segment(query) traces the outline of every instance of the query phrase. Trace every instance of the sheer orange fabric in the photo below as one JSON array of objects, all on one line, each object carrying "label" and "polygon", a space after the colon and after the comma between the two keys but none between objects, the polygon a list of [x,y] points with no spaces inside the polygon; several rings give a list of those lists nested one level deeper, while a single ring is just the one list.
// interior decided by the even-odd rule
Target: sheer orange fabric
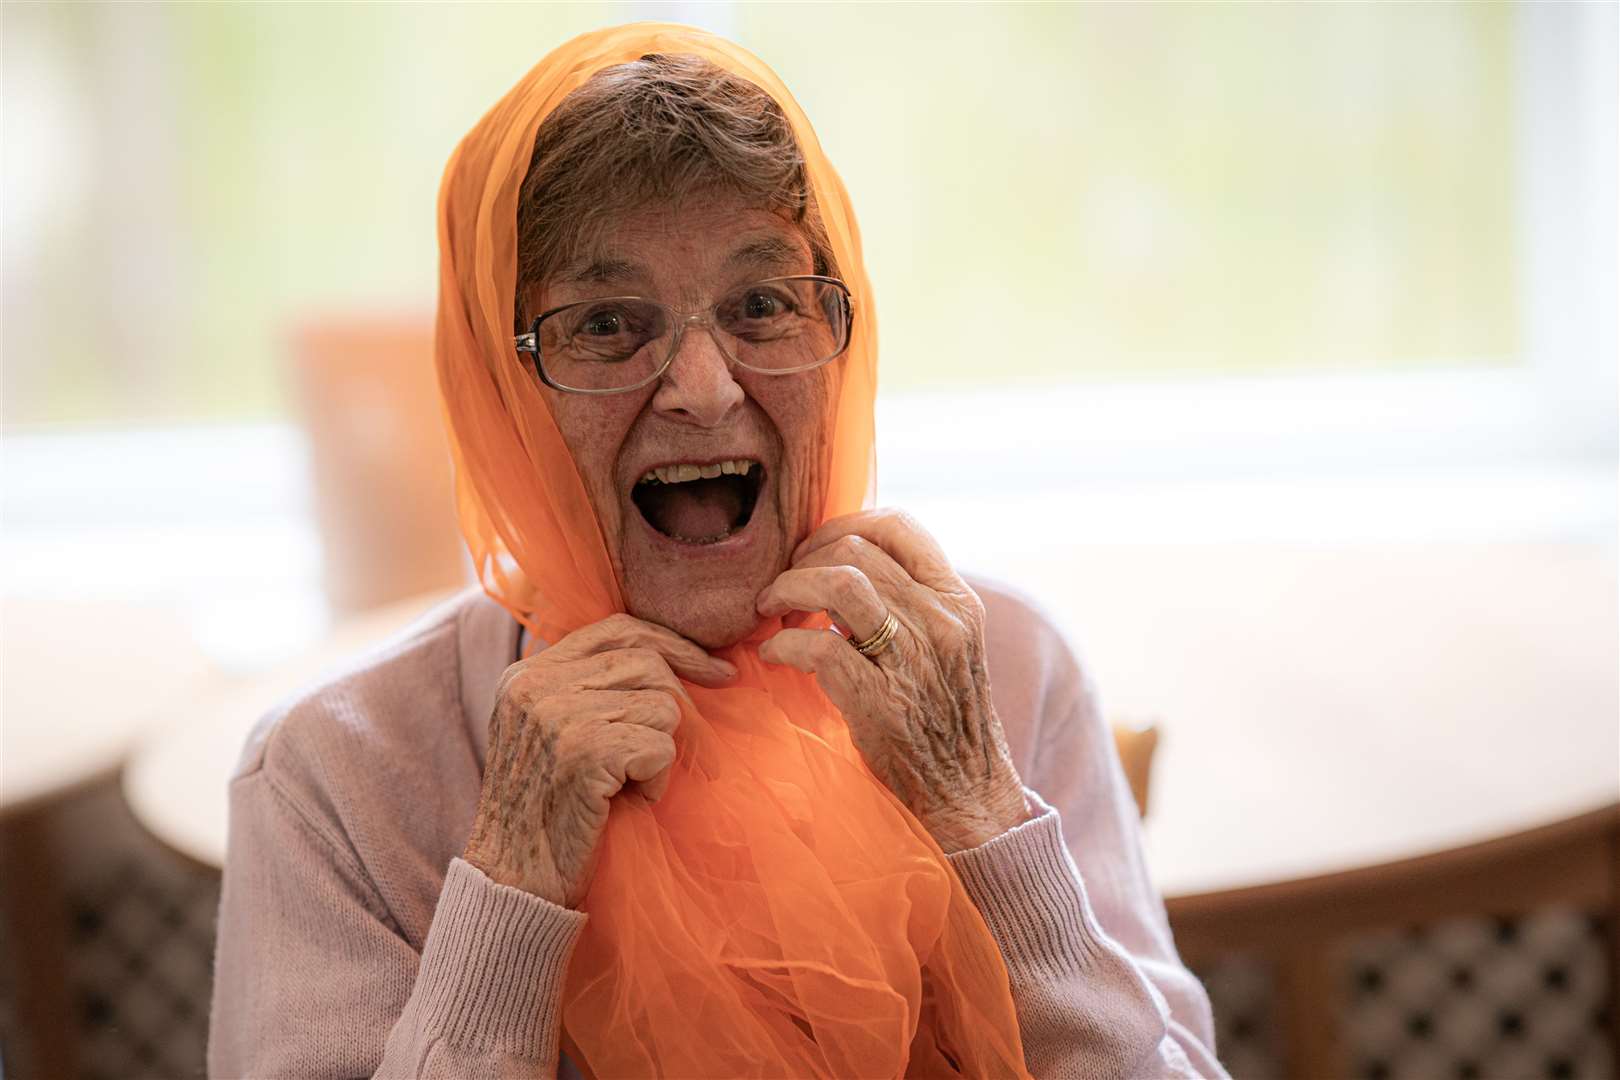
[{"label": "sheer orange fabric", "polygon": [[[735,685],[719,691],[687,684],[696,705],[683,715],[671,784],[656,806],[627,801],[611,813],[585,909],[590,917],[565,982],[564,1040],[571,1057],[593,1076],[1026,1076],[1007,976],[994,941],[933,839],[863,765],[841,717],[810,677],[759,661],[756,645],[780,625],[774,620],[723,654],[741,669]],[[485,589],[542,640],[552,640],[622,609],[620,590],[586,492],[541,391],[512,348],[516,201],[540,122],[561,99],[597,70],[653,52],[697,54],[750,80],[779,101],[800,143],[840,270],[853,292],[856,318],[835,416],[834,447],[820,520],[863,507],[872,489],[876,332],[858,232],[845,191],[801,111],[776,76],[746,50],[701,31],[667,24],[638,24],[582,35],[548,55],[484,117],[453,153],[440,192],[441,263],[436,355],[454,461],[461,526]]]}]

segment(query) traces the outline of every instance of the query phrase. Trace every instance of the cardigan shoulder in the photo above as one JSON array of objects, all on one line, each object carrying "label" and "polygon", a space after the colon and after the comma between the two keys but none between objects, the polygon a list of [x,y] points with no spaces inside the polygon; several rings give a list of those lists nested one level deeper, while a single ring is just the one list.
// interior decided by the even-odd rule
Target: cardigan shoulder
[{"label": "cardigan shoulder", "polygon": [[254,727],[231,781],[246,797],[233,800],[233,813],[293,812],[348,862],[360,867],[392,917],[418,948],[424,938],[446,867],[464,849],[482,780],[464,701],[462,656],[470,622],[489,617],[480,609],[496,605],[472,589],[433,609],[403,630],[335,669],[329,676],[277,705]]}]

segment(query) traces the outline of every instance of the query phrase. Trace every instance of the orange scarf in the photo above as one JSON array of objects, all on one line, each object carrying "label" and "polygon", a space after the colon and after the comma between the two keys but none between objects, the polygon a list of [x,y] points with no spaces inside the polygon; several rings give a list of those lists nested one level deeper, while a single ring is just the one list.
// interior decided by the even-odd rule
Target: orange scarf
[{"label": "orange scarf", "polygon": [[[759,661],[756,645],[781,625],[773,619],[723,655],[740,669],[735,684],[719,691],[687,683],[696,708],[687,708],[677,735],[678,756],[667,793],[655,806],[625,802],[611,812],[585,908],[590,916],[568,972],[564,996],[564,1040],[571,1057],[591,1076],[1026,1076],[1006,973],[993,938],[936,844],[900,802],[865,768],[840,716],[810,677]],[[839,267],[854,296],[855,321],[837,406],[832,468],[819,521],[862,508],[872,488],[876,340],[871,291],[847,194],[797,104],[765,64],[729,42],[689,27],[644,23],[584,34],[545,56],[463,139],[446,169],[439,204],[440,278],[436,358],[454,461],[460,523],[485,590],[544,642],[624,609],[609,555],[582,482],[540,389],[513,349],[516,204],[540,122],[595,71],[654,52],[697,54],[759,85],[780,104],[798,140]]]}]

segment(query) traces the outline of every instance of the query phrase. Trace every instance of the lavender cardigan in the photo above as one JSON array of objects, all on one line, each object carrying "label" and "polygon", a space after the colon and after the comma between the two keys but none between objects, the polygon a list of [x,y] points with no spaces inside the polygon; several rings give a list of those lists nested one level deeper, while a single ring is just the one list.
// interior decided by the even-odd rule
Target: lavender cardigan
[{"label": "lavender cardigan", "polygon": [[[219,921],[208,1061],[211,1076],[574,1076],[573,1064],[559,1057],[560,993],[571,950],[587,916],[491,881],[461,858],[476,808],[497,678],[517,656],[519,626],[497,605],[475,590],[461,595],[339,677],[270,714],[252,733],[230,787],[230,832]],[[1090,685],[1058,634],[1030,603],[997,586],[973,582],[987,608],[987,648],[994,698],[1013,756],[1040,816],[983,846],[949,856],[1006,959],[1029,1068],[1036,1077],[1226,1077],[1214,1054],[1212,1015],[1203,987],[1180,961],[1142,854],[1137,814]]]}]

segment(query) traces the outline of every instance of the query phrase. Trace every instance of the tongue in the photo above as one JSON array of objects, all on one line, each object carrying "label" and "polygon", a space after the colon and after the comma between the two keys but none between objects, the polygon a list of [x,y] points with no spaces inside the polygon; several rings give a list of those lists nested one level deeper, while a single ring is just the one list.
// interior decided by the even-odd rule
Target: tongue
[{"label": "tongue", "polygon": [[653,526],[668,535],[686,539],[704,539],[722,535],[730,531],[742,512],[742,495],[736,485],[718,480],[698,480],[670,485],[655,485],[642,499],[642,511]]}]

